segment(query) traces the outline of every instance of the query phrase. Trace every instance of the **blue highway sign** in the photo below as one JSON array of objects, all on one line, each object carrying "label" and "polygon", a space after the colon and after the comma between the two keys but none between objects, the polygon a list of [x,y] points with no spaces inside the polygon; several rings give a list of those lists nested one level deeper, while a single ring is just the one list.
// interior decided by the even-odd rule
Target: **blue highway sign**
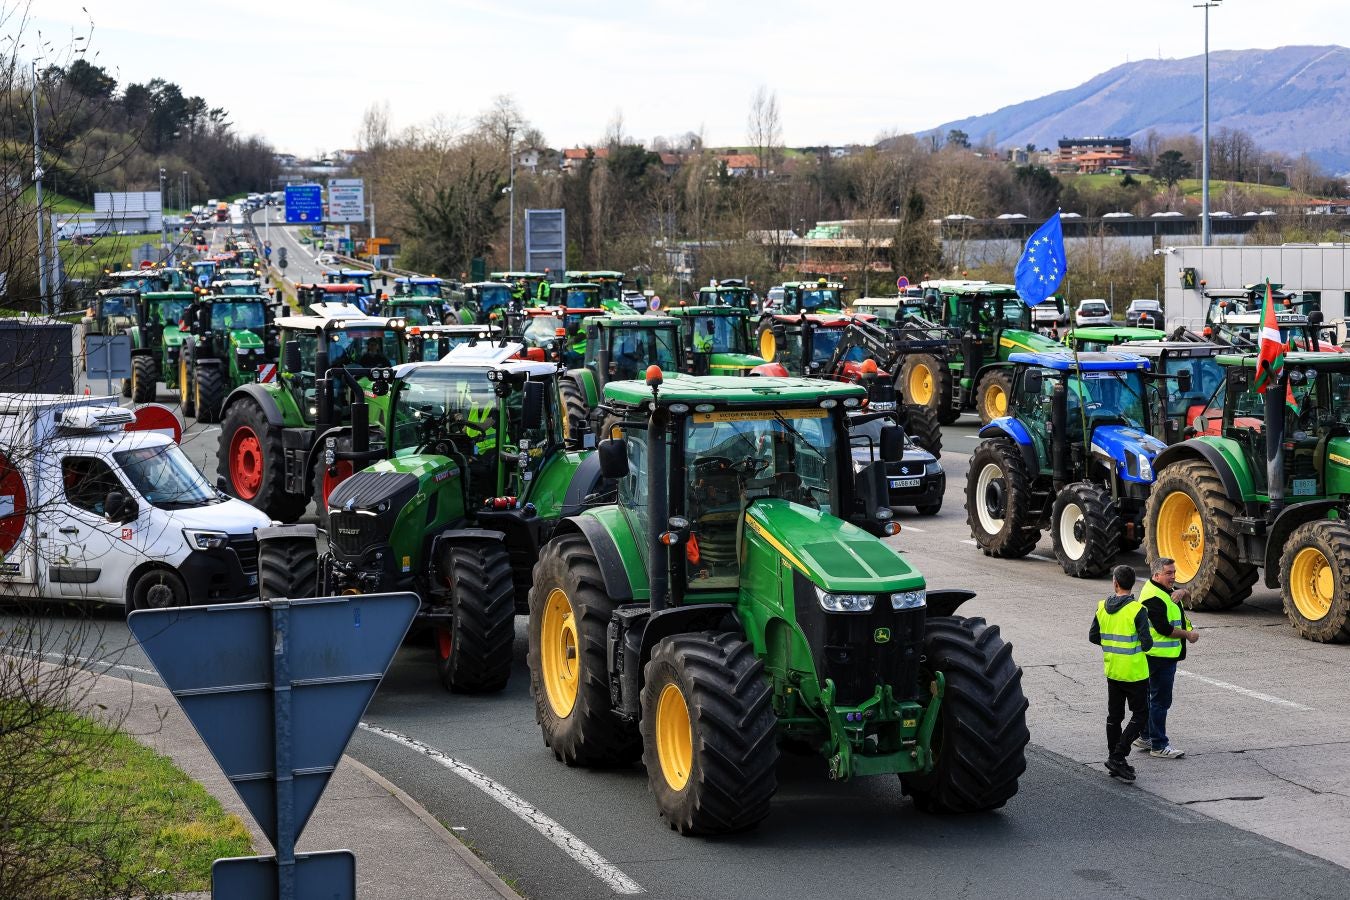
[{"label": "blue highway sign", "polygon": [[285,222],[290,223],[317,223],[323,220],[321,186],[316,184],[302,184],[300,185],[288,185],[285,189]]}]

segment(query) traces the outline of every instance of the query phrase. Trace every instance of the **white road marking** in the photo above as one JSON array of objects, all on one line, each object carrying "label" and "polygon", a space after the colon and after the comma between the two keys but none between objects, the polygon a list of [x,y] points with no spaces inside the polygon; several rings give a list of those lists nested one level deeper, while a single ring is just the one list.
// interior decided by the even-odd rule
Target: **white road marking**
[{"label": "white road marking", "polygon": [[978,434],[974,435],[962,435],[963,439],[979,441],[981,438]]},{"label": "white road marking", "polygon": [[508,788],[468,765],[420,741],[378,726],[360,722],[358,728],[379,735],[422,754],[462,778],[500,804],[542,835],[575,861],[619,894],[644,894],[645,889],[607,860],[591,847],[556,821]]},{"label": "white road marking", "polygon": [[1313,711],[1312,707],[1304,705],[1272,695],[1256,691],[1226,682],[1202,676],[1186,670],[1178,669],[1177,674],[1189,677],[1204,683],[1221,688],[1233,691],[1239,694],[1287,708],[1303,711]]},{"label": "white road marking", "polygon": [[1034,559],[1047,562],[1057,562],[1057,559],[1034,553],[1026,553],[1026,558]]},{"label": "white road marking", "polygon": [[903,523],[901,527],[902,528],[901,533],[909,531],[920,533],[927,533],[927,530]]}]

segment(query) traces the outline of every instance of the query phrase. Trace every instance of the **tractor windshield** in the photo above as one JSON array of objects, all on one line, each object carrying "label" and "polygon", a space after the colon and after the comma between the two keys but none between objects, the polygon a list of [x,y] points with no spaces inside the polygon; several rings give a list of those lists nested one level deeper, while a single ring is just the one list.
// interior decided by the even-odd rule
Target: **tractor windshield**
[{"label": "tractor windshield", "polygon": [[408,325],[427,325],[440,324],[440,320],[433,305],[425,303],[408,303],[396,302],[387,305],[386,315],[404,319]]},{"label": "tractor windshield", "polygon": [[1068,393],[1068,418],[1071,431],[1084,415],[1089,424],[1110,424],[1113,420],[1140,429],[1145,428],[1146,420],[1142,374],[1137,371],[1088,371],[1069,378]]},{"label": "tractor windshield", "polygon": [[118,279],[118,287],[125,289],[132,289],[142,293],[154,292],[162,289],[161,280],[158,276],[138,276]]},{"label": "tractor windshield", "polygon": [[607,333],[610,347],[610,371],[606,377],[610,380],[642,379],[649,365],[656,365],[669,372],[679,371],[678,341],[676,328],[629,327],[606,329],[601,333]]},{"label": "tractor windshield", "polygon": [[105,317],[124,316],[133,316],[134,304],[134,295],[106,295],[100,299],[100,307],[101,315]]},{"label": "tractor windshield", "polygon": [[219,495],[186,457],[176,443],[115,452],[114,457],[137,491],[153,506],[163,509],[184,509],[219,502]]},{"label": "tractor windshield", "polygon": [[[823,367],[834,353],[847,329],[840,327],[818,328],[813,331],[811,346],[812,351],[810,362],[813,368]],[[797,360],[802,358],[801,331],[789,331],[788,336],[788,359]],[[862,347],[852,347],[847,352],[843,361],[850,362],[861,362],[866,355]]]},{"label": "tractor windshield", "polygon": [[385,367],[397,364],[402,360],[400,334],[397,330],[374,327],[337,329],[328,334],[328,355],[331,366],[366,368]]},{"label": "tractor windshield", "polygon": [[363,293],[372,293],[372,274],[368,273],[352,273],[343,271],[340,276],[340,283],[347,284],[356,284],[361,287]]},{"label": "tractor windshield", "polygon": [[839,290],[831,288],[800,289],[800,310],[808,313],[820,309],[831,310],[841,308],[841,300]]},{"label": "tractor windshield", "polygon": [[485,315],[499,308],[507,306],[511,298],[511,288],[505,285],[496,285],[478,288],[480,313]]},{"label": "tractor windshield", "polygon": [[566,291],[564,305],[568,308],[574,309],[581,308],[599,308],[600,294],[596,288],[583,289],[573,288]]},{"label": "tractor windshield", "polygon": [[152,301],[148,306],[148,312],[151,322],[165,326],[176,325],[182,318],[185,310],[191,303],[191,299],[180,299],[176,300],[168,300]]},{"label": "tractor windshield", "polygon": [[440,283],[414,282],[410,284],[401,285],[400,294],[404,296],[440,298]]},{"label": "tractor windshield", "polygon": [[693,343],[695,352],[737,353],[742,354],[748,353],[747,340],[742,318],[738,316],[722,316],[707,315],[693,317]]},{"label": "tractor windshield", "polygon": [[227,301],[213,303],[211,307],[211,323],[214,328],[227,330],[260,329],[266,325],[263,303],[256,301],[250,302]]},{"label": "tractor windshield", "polygon": [[220,293],[223,295],[255,295],[259,293],[260,286],[257,281],[239,284],[226,284],[221,287]]},{"label": "tractor windshield", "polygon": [[557,338],[557,329],[564,327],[563,320],[554,316],[534,316],[529,319],[529,323],[522,333],[523,342],[529,347],[547,347]]},{"label": "tractor windshield", "polygon": [[838,493],[836,447],[830,413],[818,408],[695,413],[685,423],[685,462],[688,475],[685,491],[685,512],[693,527],[686,554],[687,574],[691,589],[736,586],[740,575],[739,536],[745,509],[758,498],[778,498],[829,512]]},{"label": "tractor windshield", "polygon": [[[1204,406],[1224,380],[1224,372],[1215,357],[1174,357],[1166,359],[1163,365],[1163,373],[1170,377],[1165,380],[1167,401],[1167,415],[1172,416],[1184,416],[1196,405]],[[1188,391],[1182,392],[1176,376],[1183,371],[1190,371],[1191,383]]]}]

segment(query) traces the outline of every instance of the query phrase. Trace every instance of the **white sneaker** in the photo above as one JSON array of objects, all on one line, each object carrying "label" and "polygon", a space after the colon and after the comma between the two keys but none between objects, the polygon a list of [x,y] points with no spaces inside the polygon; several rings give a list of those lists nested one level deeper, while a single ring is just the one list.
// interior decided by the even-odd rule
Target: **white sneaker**
[{"label": "white sneaker", "polygon": [[1184,751],[1178,750],[1169,745],[1160,750],[1150,750],[1150,756],[1158,758],[1173,759],[1183,758],[1185,755]]},{"label": "white sneaker", "polygon": [[1141,737],[1135,739],[1133,742],[1133,747],[1140,749],[1147,750],[1151,750],[1151,741]]}]

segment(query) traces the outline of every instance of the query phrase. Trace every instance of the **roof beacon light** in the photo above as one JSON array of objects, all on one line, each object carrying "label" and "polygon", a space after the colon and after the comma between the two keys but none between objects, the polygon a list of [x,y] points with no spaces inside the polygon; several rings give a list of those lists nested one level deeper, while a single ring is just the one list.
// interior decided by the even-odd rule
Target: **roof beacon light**
[{"label": "roof beacon light", "polygon": [[663,375],[662,371],[658,365],[651,365],[646,369],[645,378],[646,384],[650,387],[654,389],[658,388],[663,382]]}]

